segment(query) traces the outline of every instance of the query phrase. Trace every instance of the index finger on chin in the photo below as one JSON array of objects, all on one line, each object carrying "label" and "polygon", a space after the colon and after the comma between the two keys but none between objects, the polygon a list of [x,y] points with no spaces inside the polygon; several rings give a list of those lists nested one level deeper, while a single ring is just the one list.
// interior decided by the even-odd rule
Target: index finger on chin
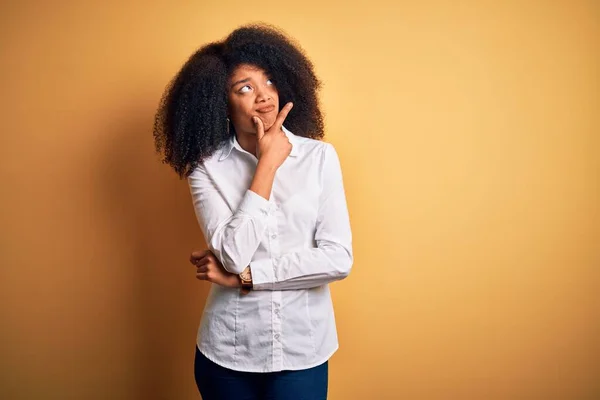
[{"label": "index finger on chin", "polygon": [[280,130],[283,123],[293,106],[293,102],[288,102],[282,109],[279,113],[274,124],[278,129],[276,130]]}]

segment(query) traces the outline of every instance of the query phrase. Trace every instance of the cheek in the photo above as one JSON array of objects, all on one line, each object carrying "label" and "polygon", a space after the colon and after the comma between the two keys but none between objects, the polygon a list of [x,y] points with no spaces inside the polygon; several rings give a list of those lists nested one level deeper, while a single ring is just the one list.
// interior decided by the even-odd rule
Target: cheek
[{"label": "cheek", "polygon": [[240,101],[241,99],[237,99],[234,101],[230,102],[229,107],[231,118],[237,128],[244,131],[251,131],[254,129],[254,125],[251,119],[254,114],[253,109],[253,105],[252,100],[243,99],[245,101]]},{"label": "cheek", "polygon": [[252,96],[243,96],[245,97],[240,97],[230,100],[230,108],[232,112],[241,116],[248,115],[252,112],[253,106],[253,99],[249,98]]}]

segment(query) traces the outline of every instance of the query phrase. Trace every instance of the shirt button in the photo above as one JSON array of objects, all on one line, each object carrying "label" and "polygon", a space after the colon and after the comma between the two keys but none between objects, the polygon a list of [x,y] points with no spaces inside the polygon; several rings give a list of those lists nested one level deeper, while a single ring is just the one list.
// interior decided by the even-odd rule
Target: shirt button
[{"label": "shirt button", "polygon": [[270,237],[273,239],[275,239],[277,236],[277,234],[274,234]]},{"label": "shirt button", "polygon": [[279,315],[277,314],[279,314],[279,309],[275,309],[275,314]]},{"label": "shirt button", "polygon": [[275,336],[275,339],[279,339],[280,335],[279,334],[275,334],[274,338]]}]

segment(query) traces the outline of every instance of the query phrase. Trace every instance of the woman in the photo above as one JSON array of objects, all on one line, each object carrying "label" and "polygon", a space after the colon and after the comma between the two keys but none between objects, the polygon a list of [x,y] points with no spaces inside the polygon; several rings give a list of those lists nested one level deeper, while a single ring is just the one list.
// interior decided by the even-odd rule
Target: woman
[{"label": "woman", "polygon": [[334,146],[323,141],[323,120],[316,95],[321,83],[316,77],[312,65],[299,46],[278,29],[269,25],[254,24],[238,28],[222,41],[207,44],[192,55],[167,88],[156,116],[154,133],[157,150],[164,153],[164,160],[181,176],[187,178],[197,219],[208,246],[207,251],[193,251],[190,260],[197,268],[197,278],[212,282],[197,336],[195,363],[195,379],[203,400],[254,399],[326,399],[328,384],[328,360],[338,348],[334,313],[328,283],[348,277],[353,261],[351,231],[339,159]]}]

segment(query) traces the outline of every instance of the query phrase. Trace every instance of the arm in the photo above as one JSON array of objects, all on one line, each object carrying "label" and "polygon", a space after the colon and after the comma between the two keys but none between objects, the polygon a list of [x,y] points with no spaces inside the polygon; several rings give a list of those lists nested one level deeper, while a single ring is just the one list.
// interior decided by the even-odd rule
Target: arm
[{"label": "arm", "polygon": [[273,210],[272,205],[267,199],[271,191],[276,169],[269,164],[259,162],[251,186],[245,193],[237,209],[232,212],[207,172],[202,162],[188,178],[190,190],[197,219],[209,248],[229,273],[239,274],[249,264],[259,245],[267,224],[268,217]]},{"label": "arm", "polygon": [[353,261],[352,239],[351,230],[339,158],[335,149],[332,145],[326,144],[323,167],[323,188],[320,198],[315,237],[317,247],[288,253],[276,258],[266,258],[253,261],[249,264],[252,276],[254,290],[284,290],[312,288],[345,278],[350,272]]},{"label": "arm", "polygon": [[291,152],[291,145],[282,128],[282,124],[292,107],[292,103],[288,102],[279,113],[273,125],[265,132],[262,120],[257,117],[253,118],[257,131],[257,156],[259,160],[250,188],[246,192],[237,209],[232,213],[202,163],[188,179],[197,218],[210,249],[219,260],[227,272],[240,274],[250,262],[259,245],[270,214],[273,210],[273,205],[268,201],[272,188],[276,172]]}]

